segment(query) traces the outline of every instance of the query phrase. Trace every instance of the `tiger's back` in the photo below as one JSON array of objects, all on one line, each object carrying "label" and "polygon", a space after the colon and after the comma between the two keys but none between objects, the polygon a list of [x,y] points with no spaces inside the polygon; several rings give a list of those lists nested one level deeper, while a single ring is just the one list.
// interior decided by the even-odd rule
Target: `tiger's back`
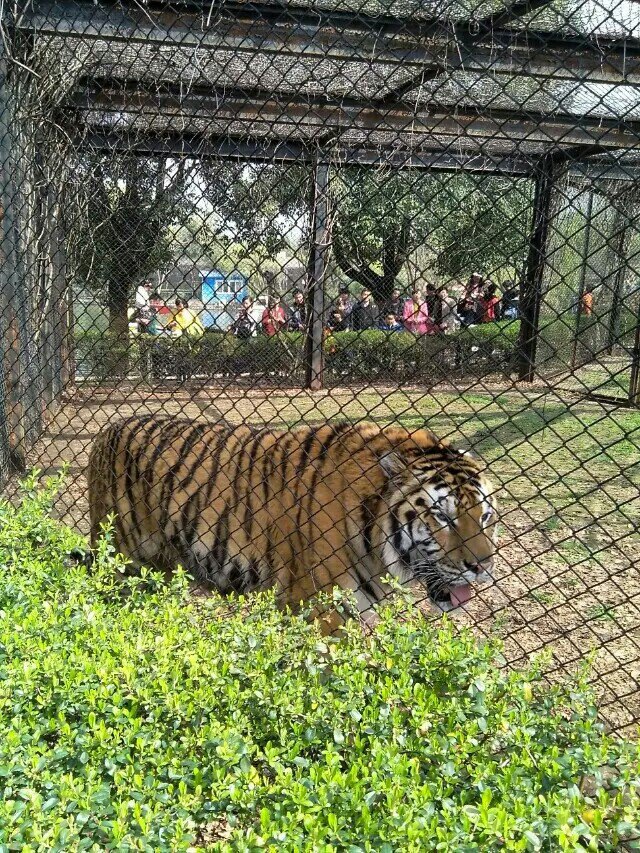
[{"label": "tiger's back", "polygon": [[[148,416],[109,425],[96,439],[90,456],[88,473],[92,544],[99,538],[101,523],[113,512],[115,547],[136,563],[167,570],[181,563],[193,576],[223,592],[244,592],[276,586],[283,602],[294,605],[336,585],[353,591],[363,612],[388,594],[379,578],[389,571],[406,577],[410,560],[402,553],[403,531],[416,525],[402,516],[406,490],[418,488],[414,465],[425,471],[457,464],[460,482],[478,477],[478,465],[424,429],[412,434],[398,427],[382,428],[373,424],[325,424],[284,431]],[[401,458],[400,468],[392,472],[385,460]]]}]

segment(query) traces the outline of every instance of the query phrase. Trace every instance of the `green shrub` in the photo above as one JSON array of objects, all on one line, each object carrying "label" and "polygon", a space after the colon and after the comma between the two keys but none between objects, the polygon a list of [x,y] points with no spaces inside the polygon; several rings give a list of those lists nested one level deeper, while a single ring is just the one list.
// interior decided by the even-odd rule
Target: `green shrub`
[{"label": "green shrub", "polygon": [[599,725],[584,681],[548,688],[536,668],[508,676],[501,668],[497,646],[477,644],[469,632],[456,632],[449,623],[428,623],[416,612],[401,620],[400,603],[383,609],[380,627],[368,638],[354,627],[342,640],[327,640],[301,618],[277,612],[268,595],[230,604],[215,597],[190,604],[183,576],[168,587],[152,576],[117,581],[122,562],[104,541],[92,571],[71,563],[66,555],[82,538],[48,517],[56,483],[39,492],[32,477],[19,510],[0,502],[0,849],[28,851],[129,850],[412,851],[563,851],[636,849],[639,817],[638,746],[607,738]]},{"label": "green shrub", "polygon": [[[122,364],[152,381],[170,377],[260,375],[279,374],[291,377],[302,373],[304,349],[304,335],[288,331],[269,338],[262,336],[242,340],[228,333],[209,332],[199,339],[141,336],[132,340],[123,358],[121,342],[95,331],[78,335],[78,358],[84,366],[84,373],[102,379],[109,377],[120,378],[123,374]],[[433,377],[435,371],[446,372],[455,367],[473,372],[505,367],[516,350],[519,322],[503,321],[461,330],[454,334],[416,337],[408,333],[387,333],[375,330],[335,333],[325,341],[326,364],[330,373],[363,381],[388,378],[404,379]]]},{"label": "green shrub", "polygon": [[358,332],[344,332],[333,335],[327,341],[327,367],[339,374],[345,374],[363,381],[377,378],[416,379],[438,376],[457,368],[471,372],[506,366],[509,356],[515,352],[519,327],[519,322],[507,321],[462,329],[455,334],[415,336],[406,332],[389,333],[373,330]]},{"label": "green shrub", "polygon": [[112,333],[92,330],[76,334],[75,338],[76,348],[76,363],[78,372],[84,376],[89,376],[100,381],[125,378],[131,373],[141,372],[140,362],[141,355],[138,337],[123,338]]}]

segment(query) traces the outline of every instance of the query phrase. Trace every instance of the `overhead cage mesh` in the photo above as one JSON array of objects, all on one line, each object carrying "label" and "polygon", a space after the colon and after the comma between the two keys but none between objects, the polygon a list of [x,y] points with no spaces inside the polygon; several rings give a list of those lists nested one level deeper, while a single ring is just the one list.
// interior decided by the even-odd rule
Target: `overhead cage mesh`
[{"label": "overhead cage mesh", "polygon": [[[631,0],[522,0],[478,3],[369,0],[365,2],[112,2],[36,1],[4,4],[0,48],[1,313],[0,472],[8,496],[31,467],[50,473],[69,467],[54,513],[87,536],[91,517],[115,512],[114,544],[135,562],[167,569],[181,562],[201,587],[239,593],[275,583],[288,604],[337,585],[352,589],[363,619],[387,591],[380,577],[400,562],[426,616],[444,608],[481,635],[501,635],[509,665],[548,649],[550,678],[574,668],[594,649],[593,675],[604,721],[615,732],[631,731],[640,719],[640,585],[638,571],[640,344],[640,156],[640,9]],[[448,522],[399,517],[393,485],[417,462],[400,448],[401,472],[386,464],[379,442],[400,442],[390,425],[416,433],[424,428],[474,454],[497,490],[499,535],[494,559],[484,512],[454,500],[448,513],[468,512],[471,539],[449,554]],[[419,447],[433,487],[467,489],[461,457]],[[97,436],[125,418],[129,425],[109,432],[90,499],[86,470]],[[361,460],[379,454],[373,474]],[[345,541],[334,538],[341,524],[351,532]]]}]

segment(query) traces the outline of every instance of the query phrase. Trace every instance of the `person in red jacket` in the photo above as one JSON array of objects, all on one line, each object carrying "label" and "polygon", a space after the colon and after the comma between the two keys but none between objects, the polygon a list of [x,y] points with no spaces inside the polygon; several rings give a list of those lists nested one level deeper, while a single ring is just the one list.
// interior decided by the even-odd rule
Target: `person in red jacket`
[{"label": "person in red jacket", "polygon": [[493,322],[498,318],[497,314],[500,301],[496,294],[497,288],[495,284],[488,282],[485,287],[483,292],[479,300],[479,305],[482,311],[481,320],[482,323]]},{"label": "person in red jacket", "polygon": [[286,325],[287,319],[284,310],[275,298],[269,296],[268,306],[263,312],[261,321],[264,334],[270,337],[275,335],[283,329]]}]

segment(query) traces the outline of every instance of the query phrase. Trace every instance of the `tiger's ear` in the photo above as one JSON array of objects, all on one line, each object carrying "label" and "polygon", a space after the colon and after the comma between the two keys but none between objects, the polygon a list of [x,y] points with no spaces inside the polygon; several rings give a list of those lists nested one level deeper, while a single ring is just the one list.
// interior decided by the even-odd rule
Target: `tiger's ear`
[{"label": "tiger's ear", "polygon": [[402,454],[394,450],[391,450],[384,453],[378,457],[380,465],[383,471],[390,479],[402,473],[407,467],[407,461]]}]

